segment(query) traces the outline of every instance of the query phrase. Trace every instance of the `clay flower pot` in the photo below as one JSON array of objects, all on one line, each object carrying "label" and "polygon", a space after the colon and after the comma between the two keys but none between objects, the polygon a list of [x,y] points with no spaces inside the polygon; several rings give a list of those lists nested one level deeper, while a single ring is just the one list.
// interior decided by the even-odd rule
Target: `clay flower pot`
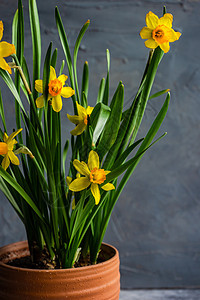
[{"label": "clay flower pot", "polygon": [[78,300],[119,300],[120,285],[119,258],[118,251],[113,247],[106,244],[102,244],[102,249],[106,254],[110,256],[110,259],[104,262],[95,265],[77,268],[52,270],[39,270],[14,267],[6,264],[10,260],[11,260],[29,255],[27,242],[24,241],[8,245],[0,248],[0,300],[38,300],[44,299],[59,300],[63,299]]}]

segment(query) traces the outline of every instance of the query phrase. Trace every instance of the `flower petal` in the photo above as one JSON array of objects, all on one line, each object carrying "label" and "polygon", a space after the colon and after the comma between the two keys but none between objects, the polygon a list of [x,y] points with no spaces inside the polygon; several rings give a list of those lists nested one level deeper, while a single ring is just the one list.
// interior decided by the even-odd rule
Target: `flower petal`
[{"label": "flower petal", "polygon": [[87,115],[87,111],[84,107],[80,105],[76,102],[77,106],[78,115],[84,120],[84,119]]},{"label": "flower petal", "polygon": [[140,35],[142,39],[150,39],[152,36],[152,29],[151,29],[147,27],[143,27],[141,31],[140,30]]},{"label": "flower petal", "polygon": [[42,95],[36,99],[36,104],[37,108],[43,108],[44,106],[44,96]]},{"label": "flower petal", "polygon": [[61,90],[61,96],[63,96],[65,98],[69,98],[76,93],[75,92],[71,87],[63,87]]},{"label": "flower petal", "polygon": [[160,18],[158,23],[160,24],[158,25],[164,25],[170,28],[172,27],[173,17],[173,15],[168,13],[167,13],[165,14],[164,15],[164,16]]},{"label": "flower petal", "polygon": [[107,191],[114,190],[115,188],[115,186],[113,184],[109,183],[106,184],[100,187],[104,190]]},{"label": "flower petal", "polygon": [[5,156],[2,162],[2,166],[5,171],[9,166],[10,164],[10,158],[9,160],[8,154],[6,155]]},{"label": "flower petal", "polygon": [[83,123],[85,122],[82,122],[78,124],[75,128],[75,130],[74,128],[71,132],[70,130],[71,135],[78,135],[82,134],[86,127],[87,126]]},{"label": "flower petal", "polygon": [[92,107],[88,106],[86,110],[87,115],[89,115],[90,116],[94,108],[95,107]]},{"label": "flower petal", "polygon": [[150,40],[149,38],[146,42],[145,40],[145,46],[148,48],[155,49],[158,45],[156,41],[152,38]]},{"label": "flower petal", "polygon": [[9,137],[5,131],[4,134],[3,138],[4,142],[8,142],[7,141]]},{"label": "flower petal", "polygon": [[72,181],[72,177],[68,176],[66,178],[67,185],[69,186]]},{"label": "flower petal", "polygon": [[[23,130],[21,127],[19,130],[18,128],[18,130],[13,132],[8,138],[6,142],[8,143],[6,144],[9,144],[15,136]],[[14,142],[14,144],[15,144],[15,143]]]},{"label": "flower petal", "polygon": [[18,165],[20,164],[18,157],[12,152],[14,151],[8,151],[8,154],[9,158],[13,164]]},{"label": "flower petal", "polygon": [[89,186],[91,182],[90,181],[87,177],[82,177],[78,178],[72,181],[69,186],[69,190],[74,191],[72,192],[76,192],[81,191],[85,189]]},{"label": "flower petal", "polygon": [[16,53],[15,46],[12,44],[5,42],[0,42],[0,57],[7,57],[11,55],[11,54],[15,54]]},{"label": "flower petal", "polygon": [[37,92],[42,93],[43,93],[43,80],[42,80],[38,79],[40,80],[35,80],[35,88]]},{"label": "flower petal", "polygon": [[99,184],[93,183],[91,185],[91,190],[93,197],[94,195],[95,201],[95,203],[97,206],[100,200],[100,193],[98,185]]},{"label": "flower petal", "polygon": [[170,49],[169,42],[164,43],[160,44],[159,43],[160,48],[165,52],[163,53],[167,53]]},{"label": "flower petal", "polygon": [[97,153],[95,151],[91,150],[89,154],[88,161],[88,166],[90,171],[94,169],[95,168],[99,169],[99,157]]},{"label": "flower petal", "polygon": [[3,28],[4,30],[3,26],[3,23],[4,22],[0,21],[0,41],[2,39],[3,35]]},{"label": "flower petal", "polygon": [[54,111],[59,112],[62,108],[62,100],[60,95],[56,95],[58,96],[52,97],[52,107]]},{"label": "flower petal", "polygon": [[177,40],[178,40],[181,35],[181,33],[177,32],[175,32],[171,27],[170,32],[169,30],[167,34],[168,36],[168,40],[169,42],[173,42]]},{"label": "flower petal", "polygon": [[83,121],[81,117],[76,115],[72,116],[68,114],[67,115],[68,119],[73,123],[76,124],[81,123],[79,122]]},{"label": "flower petal", "polygon": [[51,65],[50,67],[50,74],[49,83],[52,79],[53,80],[57,78],[56,76],[56,72],[55,70]]},{"label": "flower petal", "polygon": [[7,63],[4,58],[0,57],[0,68],[1,68],[7,71],[11,74],[12,74],[12,72],[10,67]]},{"label": "flower petal", "polygon": [[159,20],[159,19],[154,13],[150,11],[146,16],[146,23],[147,27],[151,29],[155,29],[157,27]]},{"label": "flower petal", "polygon": [[66,79],[67,81],[68,76],[63,74],[59,76],[58,79],[60,82],[61,80],[63,87],[65,84]]},{"label": "flower petal", "polygon": [[110,173],[112,171],[104,171],[106,175]]},{"label": "flower petal", "polygon": [[83,175],[88,176],[90,175],[90,172],[87,165],[84,161],[80,162],[80,161],[76,159],[73,161],[73,165],[79,173]]}]

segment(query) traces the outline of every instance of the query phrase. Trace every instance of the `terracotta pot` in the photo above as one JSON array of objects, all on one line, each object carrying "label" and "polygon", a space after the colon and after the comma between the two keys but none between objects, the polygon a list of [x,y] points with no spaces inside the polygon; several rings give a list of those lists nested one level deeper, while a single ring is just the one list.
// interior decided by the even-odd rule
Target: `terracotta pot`
[{"label": "terracotta pot", "polygon": [[48,270],[40,270],[20,268],[7,265],[6,262],[13,259],[29,255],[27,242],[18,242],[0,248],[0,300],[38,300],[44,299],[59,300],[63,299],[90,300],[119,300],[120,284],[119,261],[119,255],[117,249],[107,244],[102,244],[102,251],[103,251],[110,255],[110,259],[102,263],[95,265],[70,269]]}]

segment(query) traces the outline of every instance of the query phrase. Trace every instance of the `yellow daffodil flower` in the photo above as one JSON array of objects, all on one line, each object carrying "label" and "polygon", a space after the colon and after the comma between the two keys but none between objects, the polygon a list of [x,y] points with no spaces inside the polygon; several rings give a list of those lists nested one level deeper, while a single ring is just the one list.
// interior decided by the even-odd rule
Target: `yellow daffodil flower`
[{"label": "yellow daffodil flower", "polygon": [[82,134],[82,133],[86,128],[88,121],[88,116],[90,116],[93,110],[93,107],[88,106],[87,109],[80,105],[76,102],[77,106],[78,115],[70,116],[71,115],[67,114],[68,119],[73,123],[77,125],[74,130],[73,129],[70,133],[73,135],[78,135]]},{"label": "yellow daffodil flower", "polygon": [[159,19],[154,13],[150,11],[146,16],[146,23],[147,27],[142,28],[141,32],[140,30],[140,35],[142,39],[147,39],[147,41],[145,41],[145,46],[148,48],[154,49],[159,46],[164,52],[165,53],[166,53],[170,50],[169,42],[173,42],[177,40],[178,40],[181,35],[181,33],[179,32],[175,32],[172,28],[173,17],[172,14],[167,13],[162,17]]},{"label": "yellow daffodil flower", "polygon": [[[103,183],[106,179],[106,175],[111,171],[106,171],[103,169],[99,169],[99,157],[97,153],[95,151],[91,150],[89,154],[88,160],[88,164],[82,161],[82,162],[76,159],[72,162],[77,171],[82,175],[85,177],[81,177],[74,180],[70,183],[69,188],[71,191],[76,192],[82,191],[91,185],[91,192],[95,199],[95,203],[97,206],[100,200],[100,192],[99,187],[98,185]],[[108,183],[100,187],[104,190],[107,191],[115,189],[114,185],[110,183]]]},{"label": "yellow daffodil flower", "polygon": [[14,146],[17,142],[14,138],[18,133],[22,131],[22,128],[14,132],[9,136],[5,133],[3,138],[4,142],[0,142],[0,155],[3,155],[4,157],[2,163],[2,168],[6,170],[10,164],[10,162],[11,162],[16,165],[19,165],[19,161],[18,157],[14,154],[13,150]]},{"label": "yellow daffodil flower", "polygon": [[[48,86],[49,86],[48,95],[48,100],[52,100],[52,107],[54,111],[59,112],[62,108],[62,100],[61,96],[65,98],[70,98],[76,92],[70,87],[64,87],[66,79],[69,77],[63,74],[61,75],[57,78],[55,69],[51,66],[50,67],[50,78]],[[35,88],[39,93],[43,93],[43,80],[36,80],[35,83]],[[36,99],[36,105],[39,109],[40,108],[44,107],[44,96],[42,95]]]},{"label": "yellow daffodil flower", "polygon": [[[5,61],[4,57],[7,57],[11,55],[16,53],[15,46],[12,44],[6,42],[0,42],[0,64],[0,68],[1,68],[7,71],[11,74],[12,72],[10,67],[6,61]],[[4,30],[3,26],[3,22],[1,20],[0,22],[0,41],[2,41],[1,40],[3,36],[3,30]]]}]

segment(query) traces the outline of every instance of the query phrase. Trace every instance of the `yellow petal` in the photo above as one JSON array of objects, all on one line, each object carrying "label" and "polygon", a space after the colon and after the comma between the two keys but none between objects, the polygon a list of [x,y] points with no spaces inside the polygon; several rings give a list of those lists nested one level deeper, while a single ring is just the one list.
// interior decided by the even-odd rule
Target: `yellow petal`
[{"label": "yellow petal", "polygon": [[176,32],[172,29],[167,33],[168,37],[168,40],[169,42],[173,42],[177,40],[178,40],[181,35],[181,33],[177,32]]},{"label": "yellow petal", "polygon": [[180,38],[181,34],[180,32],[175,32],[176,34],[177,40]]},{"label": "yellow petal", "polygon": [[2,166],[4,170],[6,170],[10,164],[10,160],[8,156],[9,155],[5,155],[5,156],[2,162]]},{"label": "yellow petal", "polygon": [[54,111],[59,112],[62,108],[62,100],[60,95],[56,95],[58,96],[52,97],[52,107]]},{"label": "yellow petal", "polygon": [[73,161],[73,165],[79,173],[83,175],[88,176],[90,175],[90,172],[86,163],[82,161],[81,163],[80,161],[76,159]]},{"label": "yellow petal", "polygon": [[19,161],[18,157],[12,152],[14,151],[8,151],[8,154],[9,158],[13,164],[18,165],[20,164]]},{"label": "yellow petal", "polygon": [[75,92],[71,87],[63,87],[61,91],[61,96],[63,96],[65,98],[69,98],[76,93]]},{"label": "yellow petal", "polygon": [[167,13],[165,14],[164,15],[164,16],[160,18],[158,23],[160,24],[158,25],[164,25],[170,28],[172,27],[173,17],[173,15],[168,13]]},{"label": "yellow petal", "polygon": [[11,55],[11,54],[15,54],[16,53],[15,46],[12,44],[5,42],[0,42],[0,57],[7,57]]},{"label": "yellow petal", "polygon": [[107,191],[109,191],[115,189],[114,185],[110,183],[108,183],[100,187],[104,190]]},{"label": "yellow petal", "polygon": [[152,30],[150,28],[146,27],[142,28],[142,30],[140,31],[140,35],[142,39],[150,39],[152,36]]},{"label": "yellow petal", "polygon": [[149,27],[151,29],[155,29],[158,25],[159,18],[152,12],[150,11],[146,16],[146,23],[147,27]]},{"label": "yellow petal", "polygon": [[91,150],[89,154],[88,161],[88,166],[90,171],[94,169],[95,168],[99,169],[99,157],[97,153],[95,151]]},{"label": "yellow petal", "polygon": [[78,135],[82,134],[85,129],[87,125],[83,122],[79,123],[75,128],[76,129],[74,129],[70,132],[72,136],[73,135]]},{"label": "yellow petal", "polygon": [[3,138],[4,142],[7,142],[8,138],[9,138],[6,132],[4,132],[4,134]]},{"label": "yellow petal", "polygon": [[3,23],[4,22],[0,21],[0,42],[3,36],[3,28],[4,30],[3,26]]},{"label": "yellow petal", "polygon": [[69,186],[72,180],[72,177],[68,176],[66,178],[67,185]]},{"label": "yellow petal", "polygon": [[56,76],[56,72],[54,68],[51,66],[50,67],[50,76],[49,81],[53,80],[57,78]]},{"label": "yellow petal", "polygon": [[84,107],[80,105],[76,102],[77,106],[78,114],[84,121],[84,119],[87,115],[87,111]]},{"label": "yellow petal", "polygon": [[7,63],[4,58],[0,57],[0,68],[1,68],[7,71],[11,74],[12,74],[12,72],[10,67]]},{"label": "yellow petal", "polygon": [[163,43],[159,45],[160,47],[164,52],[165,53],[167,53],[170,49],[169,42],[165,42],[167,43]]},{"label": "yellow petal", "polygon": [[42,93],[43,93],[43,80],[39,80],[41,79],[35,81],[35,88],[37,92]]},{"label": "yellow petal", "polygon": [[[7,140],[7,144],[9,144],[16,135],[20,133],[23,129],[22,128],[18,129],[18,130],[13,132],[8,138]],[[14,144],[16,142],[15,140]]]},{"label": "yellow petal", "polygon": [[66,79],[67,81],[68,76],[63,74],[59,76],[58,79],[60,82],[61,80],[63,87],[65,84]]},{"label": "yellow petal", "polygon": [[110,173],[112,171],[104,171],[106,175]]},{"label": "yellow petal", "polygon": [[92,107],[88,106],[86,110],[87,115],[91,115],[92,111],[93,111],[94,107]]},{"label": "yellow petal", "polygon": [[8,147],[7,143],[3,142],[0,142],[0,155],[4,155],[7,154],[8,150]]},{"label": "yellow petal", "polygon": [[152,39],[147,39],[149,40],[145,41],[145,46],[148,48],[155,49],[158,45],[156,41],[155,42],[153,38],[150,38]]},{"label": "yellow petal", "polygon": [[90,184],[90,180],[86,177],[81,177],[76,179],[70,183],[69,188],[71,191],[76,192],[81,191],[87,188]]},{"label": "yellow petal", "polygon": [[81,117],[76,115],[72,116],[68,114],[67,115],[68,119],[73,123],[76,124],[81,123],[79,122],[83,121]]},{"label": "yellow petal", "polygon": [[91,190],[93,197],[94,195],[95,201],[95,203],[97,206],[100,200],[100,193],[98,185],[99,184],[93,183],[91,185]]},{"label": "yellow petal", "polygon": [[42,95],[36,99],[36,104],[37,108],[43,108],[44,106],[44,96]]}]

